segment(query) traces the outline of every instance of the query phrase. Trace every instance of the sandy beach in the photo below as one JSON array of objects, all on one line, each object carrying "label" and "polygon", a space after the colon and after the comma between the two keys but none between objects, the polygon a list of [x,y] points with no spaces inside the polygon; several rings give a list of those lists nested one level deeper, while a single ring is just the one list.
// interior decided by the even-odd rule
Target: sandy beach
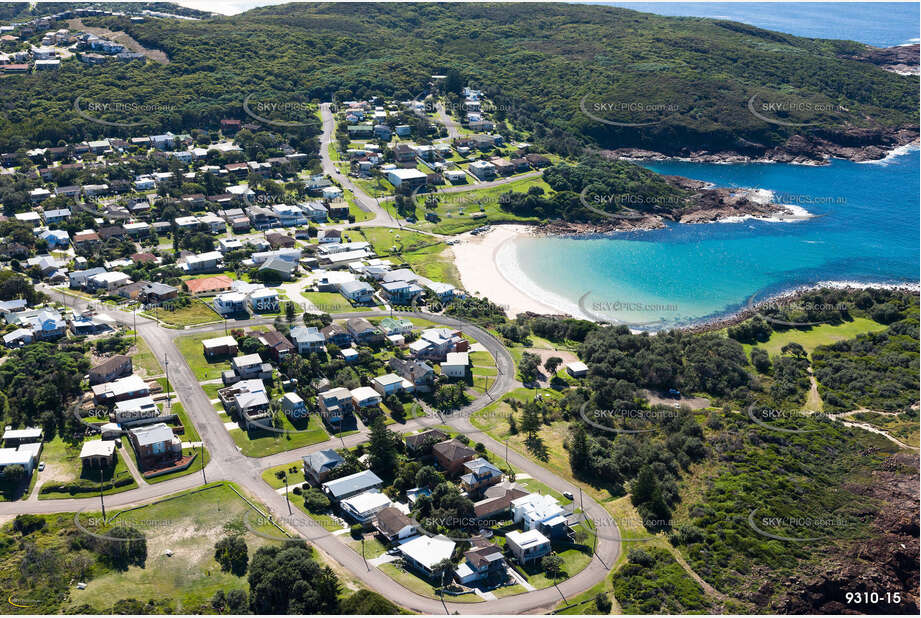
[{"label": "sandy beach", "polygon": [[520,290],[512,280],[508,273],[503,273],[496,261],[496,254],[505,243],[511,241],[518,236],[529,234],[529,227],[520,225],[495,225],[486,234],[474,235],[466,233],[458,237],[459,243],[452,247],[456,264],[464,287],[467,291],[479,297],[485,297],[494,303],[503,307],[510,316],[529,311],[546,314],[559,314],[565,312],[560,308],[555,308],[537,300]]}]

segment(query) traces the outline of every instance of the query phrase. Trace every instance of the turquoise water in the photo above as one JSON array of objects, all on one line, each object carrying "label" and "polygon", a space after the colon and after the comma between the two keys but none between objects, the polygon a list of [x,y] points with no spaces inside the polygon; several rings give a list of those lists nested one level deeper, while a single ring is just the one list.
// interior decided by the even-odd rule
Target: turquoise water
[{"label": "turquoise water", "polygon": [[917,283],[919,270],[919,153],[917,149],[879,163],[858,163],[836,160],[824,167],[777,164],[707,164],[671,161],[646,164],[653,171],[690,177],[729,187],[755,187],[775,191],[776,201],[797,205],[818,216],[805,221],[784,223],[747,220],[742,222],[692,225],[670,224],[666,229],[589,238],[522,238],[515,241],[514,250],[518,270],[526,277],[518,287],[574,315],[581,314],[656,328],[699,321],[731,312],[756,299],[805,285],[831,281],[890,283]]}]

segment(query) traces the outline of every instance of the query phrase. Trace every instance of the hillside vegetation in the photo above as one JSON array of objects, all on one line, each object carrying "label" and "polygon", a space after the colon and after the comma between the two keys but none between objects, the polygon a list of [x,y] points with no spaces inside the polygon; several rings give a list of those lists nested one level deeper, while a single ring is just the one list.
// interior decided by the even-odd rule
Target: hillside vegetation
[{"label": "hillside vegetation", "polygon": [[[152,131],[214,124],[221,116],[243,116],[243,99],[254,92],[264,103],[383,95],[407,98],[424,91],[432,74],[455,68],[467,83],[483,88],[498,107],[497,119],[507,118],[515,131],[530,133],[556,151],[573,153],[589,143],[604,147],[643,147],[665,152],[691,150],[764,152],[799,134],[848,146],[885,143],[899,127],[917,127],[917,77],[895,75],[870,64],[841,57],[860,54],[866,46],[851,42],[807,39],[719,20],[665,17],[610,7],[542,4],[540,12],[527,5],[473,4],[292,4],[256,9],[240,15],[192,21],[95,18],[86,23],[126,31],[144,46],[163,50],[172,61],[168,66],[129,64],[97,68],[67,61],[58,74],[36,74],[4,80],[3,113],[0,122],[0,151],[25,143],[93,136],[119,127],[104,127],[79,118],[73,108],[75,97],[156,105],[140,118]],[[749,112],[748,103],[753,95],[760,104],[781,103],[786,109],[764,113],[800,126],[767,123]],[[580,111],[580,102],[612,122],[645,124],[636,128],[595,121]]]}]

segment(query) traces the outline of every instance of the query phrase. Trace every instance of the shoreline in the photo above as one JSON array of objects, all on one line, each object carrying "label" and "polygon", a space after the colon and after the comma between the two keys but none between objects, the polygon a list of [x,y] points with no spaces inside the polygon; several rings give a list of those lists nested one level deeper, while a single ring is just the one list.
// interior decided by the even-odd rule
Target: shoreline
[{"label": "shoreline", "polygon": [[[517,265],[509,263],[514,241],[519,238],[541,235],[571,237],[575,235],[541,234],[541,227],[518,224],[496,224],[484,233],[474,236],[469,233],[461,234],[459,244],[453,246],[455,261],[464,287],[475,296],[488,299],[506,311],[510,318],[526,313],[539,315],[571,317],[595,322],[599,321],[579,310],[576,302],[563,298],[541,286],[525,275]],[[800,285],[773,293],[757,302],[714,314],[656,328],[638,329],[628,322],[620,322],[636,332],[656,332],[664,330],[681,330],[695,332],[711,331],[739,323],[757,314],[760,307],[783,301],[790,301],[804,293],[819,289],[840,289],[844,290],[885,289],[917,294],[921,293],[921,283],[869,282],[854,280],[826,280],[811,284]]]}]

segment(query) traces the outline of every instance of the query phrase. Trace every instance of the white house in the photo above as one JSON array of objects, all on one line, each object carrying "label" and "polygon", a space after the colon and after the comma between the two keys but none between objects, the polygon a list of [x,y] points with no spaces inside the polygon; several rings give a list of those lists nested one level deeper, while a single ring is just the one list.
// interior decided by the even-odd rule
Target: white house
[{"label": "white house", "polygon": [[586,364],[579,361],[566,364],[566,370],[569,375],[575,378],[580,378],[586,376],[588,372],[588,368]]},{"label": "white house", "polygon": [[359,387],[350,391],[355,407],[362,408],[373,407],[379,405],[382,399],[379,393],[374,389],[370,387]]},{"label": "white house", "polygon": [[406,169],[399,168],[388,170],[387,179],[395,187],[401,187],[405,184],[412,188],[425,185],[427,178],[426,174],[414,168]]},{"label": "white house", "polygon": [[400,545],[399,549],[405,561],[410,565],[417,568],[430,577],[436,574],[435,566],[446,559],[450,559],[455,547],[455,543],[443,535],[433,536],[421,535]]},{"label": "white house", "polygon": [[536,530],[530,530],[522,532],[516,530],[506,533],[506,545],[517,559],[523,564],[529,563],[541,558],[551,552],[551,542],[542,534]]},{"label": "white house", "polygon": [[490,162],[478,160],[470,163],[468,167],[469,171],[481,180],[486,180],[495,178],[496,174],[496,166]]},{"label": "white house", "polygon": [[346,499],[340,502],[343,511],[358,523],[367,523],[380,511],[387,507],[391,506],[391,501],[385,494],[374,491],[369,491]]},{"label": "white house", "polygon": [[465,378],[469,364],[469,356],[467,352],[450,352],[446,354],[446,360],[441,363],[441,371],[444,376],[455,378]]}]

